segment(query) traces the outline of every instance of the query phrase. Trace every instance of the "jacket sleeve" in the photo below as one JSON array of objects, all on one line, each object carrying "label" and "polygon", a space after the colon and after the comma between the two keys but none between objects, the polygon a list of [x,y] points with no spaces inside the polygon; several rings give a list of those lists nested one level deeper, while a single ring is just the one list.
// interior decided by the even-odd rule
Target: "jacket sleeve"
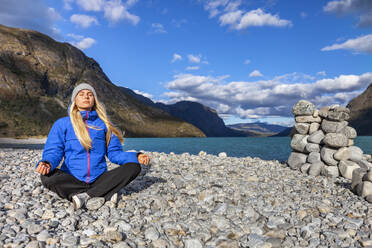
[{"label": "jacket sleeve", "polygon": [[112,134],[111,137],[107,150],[107,157],[109,158],[110,162],[121,165],[132,162],[134,163],[138,163],[137,152],[124,152],[121,144],[120,141],[116,135]]},{"label": "jacket sleeve", "polygon": [[40,161],[47,162],[51,165],[51,171],[55,169],[60,163],[64,155],[65,141],[65,128],[63,124],[63,120],[61,119],[55,122],[52,127],[50,131],[43,151],[42,158],[43,159],[38,162],[39,164]]}]

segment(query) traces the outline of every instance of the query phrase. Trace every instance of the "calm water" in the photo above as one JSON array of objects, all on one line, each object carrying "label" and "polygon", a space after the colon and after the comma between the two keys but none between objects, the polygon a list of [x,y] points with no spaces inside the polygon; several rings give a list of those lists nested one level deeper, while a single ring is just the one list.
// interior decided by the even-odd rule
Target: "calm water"
[{"label": "calm water", "polygon": [[[193,154],[197,154],[202,150],[210,154],[216,155],[221,152],[226,152],[228,156],[239,157],[247,157],[245,156],[258,157],[267,160],[273,160],[286,161],[291,151],[290,144],[290,137],[229,137],[227,138],[126,138],[125,141],[124,150],[131,150],[129,149],[169,153],[172,152],[179,154],[186,152]],[[359,146],[367,154],[372,154],[372,136],[359,136],[355,141],[355,145]]]}]

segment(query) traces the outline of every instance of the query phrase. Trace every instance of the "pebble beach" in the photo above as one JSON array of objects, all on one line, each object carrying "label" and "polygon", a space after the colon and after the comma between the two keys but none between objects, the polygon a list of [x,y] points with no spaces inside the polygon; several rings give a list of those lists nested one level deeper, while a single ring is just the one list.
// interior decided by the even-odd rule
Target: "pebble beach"
[{"label": "pebble beach", "polygon": [[[117,204],[106,202],[100,209],[92,211],[85,209],[74,210],[71,202],[59,198],[56,194],[41,186],[39,176],[34,170],[35,165],[41,157],[42,150],[0,148],[0,247],[159,247],[183,247],[187,248],[214,247],[352,247],[372,247],[372,205],[351,191],[351,181],[347,179],[306,175],[291,169],[285,164],[275,160],[269,161],[249,157],[243,158],[227,157],[224,153],[218,156],[201,153],[199,155],[146,152],[151,158],[150,166],[142,166],[141,174],[130,184],[119,192],[119,200]],[[110,170],[118,165],[109,164]]]}]

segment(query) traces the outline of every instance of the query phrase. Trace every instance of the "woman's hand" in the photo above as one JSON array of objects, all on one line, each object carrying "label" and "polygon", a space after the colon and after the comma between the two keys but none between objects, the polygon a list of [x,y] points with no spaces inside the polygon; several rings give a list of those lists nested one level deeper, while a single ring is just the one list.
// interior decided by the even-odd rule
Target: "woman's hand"
[{"label": "woman's hand", "polygon": [[36,167],[36,172],[41,173],[39,174],[45,175],[49,173],[50,172],[50,168],[51,168],[50,164],[46,162],[40,162],[37,168]]},{"label": "woman's hand", "polygon": [[139,154],[138,156],[138,160],[140,164],[148,165],[150,161],[150,159],[148,155],[144,154]]}]

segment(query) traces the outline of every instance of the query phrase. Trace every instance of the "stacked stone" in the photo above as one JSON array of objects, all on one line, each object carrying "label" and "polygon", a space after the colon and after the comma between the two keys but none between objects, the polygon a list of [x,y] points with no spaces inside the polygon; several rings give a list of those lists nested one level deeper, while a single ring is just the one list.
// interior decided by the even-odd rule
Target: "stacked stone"
[{"label": "stacked stone", "polygon": [[358,168],[353,171],[352,178],[352,184],[351,186],[353,191],[358,195],[364,198],[369,202],[372,203],[372,169],[366,170],[362,168]]},{"label": "stacked stone", "polygon": [[365,155],[361,149],[354,145],[354,139],[357,135],[356,130],[348,125],[350,110],[346,108],[337,105],[324,107],[319,110],[310,102],[302,100],[294,105],[293,110],[295,117],[295,123],[291,137],[291,147],[293,151],[290,155],[287,163],[293,169],[297,169],[304,173],[315,176],[320,175],[337,177],[341,175],[346,178],[352,179],[354,170],[360,168],[365,171],[372,167],[370,155]]}]

